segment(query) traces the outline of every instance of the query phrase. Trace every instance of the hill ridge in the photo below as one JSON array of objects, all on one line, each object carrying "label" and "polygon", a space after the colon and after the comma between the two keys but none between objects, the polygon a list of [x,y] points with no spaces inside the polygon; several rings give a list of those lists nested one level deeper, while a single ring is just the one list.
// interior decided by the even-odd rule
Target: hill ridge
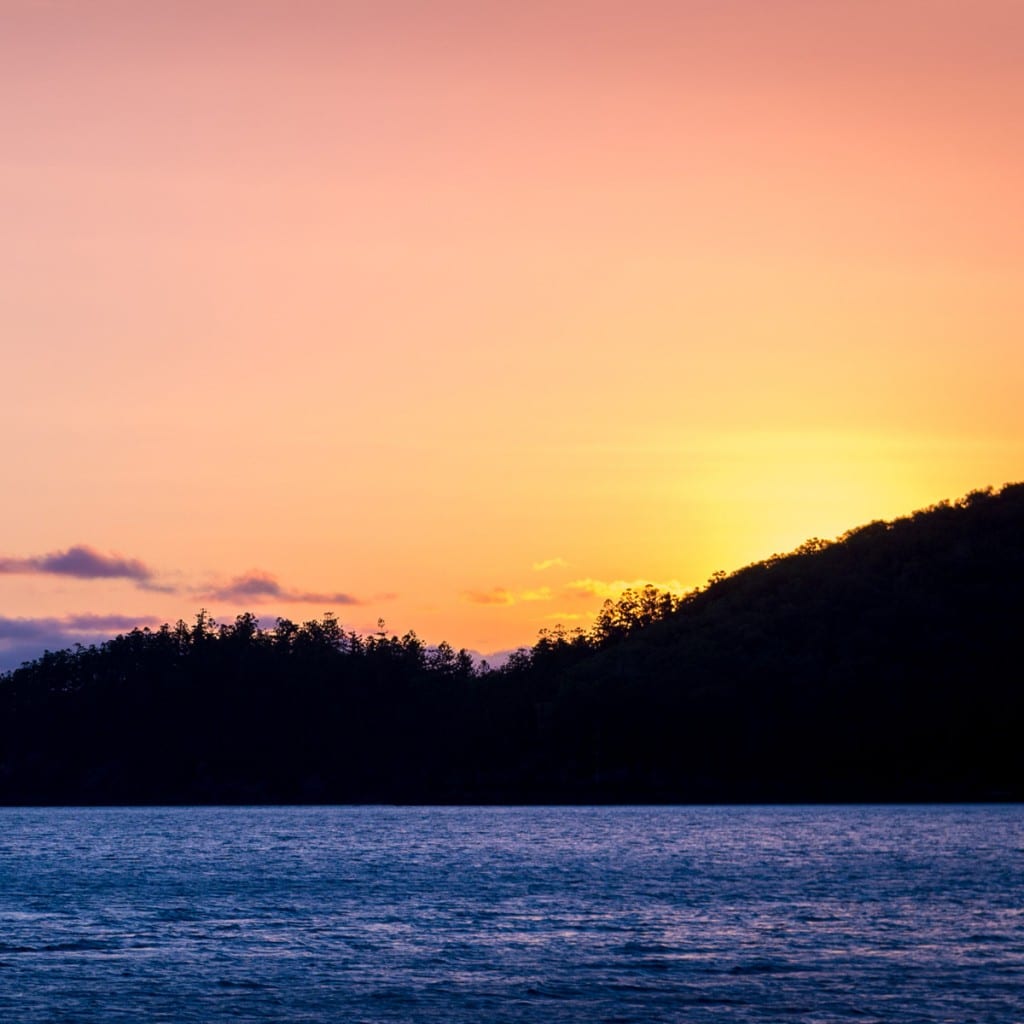
[{"label": "hill ridge", "polygon": [[830,543],[813,538],[790,553],[750,564],[678,598],[649,588],[607,603],[590,631],[548,630],[500,669],[482,673],[465,651],[426,647],[415,637],[347,634],[333,617],[263,631],[250,613],[219,627],[201,613],[195,624],[134,631],[95,648],[50,653],[0,678],[0,801],[11,803],[773,801],[1024,799],[1024,697],[1019,650],[1024,608],[1024,484],[1007,484],[886,521],[857,526]]}]

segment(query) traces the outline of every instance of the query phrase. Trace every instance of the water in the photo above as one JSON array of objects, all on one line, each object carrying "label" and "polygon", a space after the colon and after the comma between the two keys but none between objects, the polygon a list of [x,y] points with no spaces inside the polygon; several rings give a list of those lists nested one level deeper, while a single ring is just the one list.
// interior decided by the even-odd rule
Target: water
[{"label": "water", "polygon": [[897,808],[319,808],[0,809],[0,1020],[14,1024],[162,1021],[429,1022],[575,1021],[700,1022],[1020,1022],[1024,1014],[1024,807]]}]

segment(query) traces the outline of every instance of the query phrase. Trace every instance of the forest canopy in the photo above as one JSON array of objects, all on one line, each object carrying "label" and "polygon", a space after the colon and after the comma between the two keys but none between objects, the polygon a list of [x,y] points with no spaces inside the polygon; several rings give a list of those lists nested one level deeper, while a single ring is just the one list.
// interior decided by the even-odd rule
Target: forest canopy
[{"label": "forest canopy", "polygon": [[0,801],[18,803],[742,801],[1023,799],[1024,767],[1019,739],[1024,721],[1019,635],[1024,607],[1024,484],[977,492],[897,520],[861,525],[831,543],[813,538],[788,555],[773,555],[678,597],[647,586],[606,602],[589,630],[552,628],[497,669],[475,664],[468,652],[380,629],[367,637],[346,629],[332,614],[300,623],[279,618],[267,629],[250,612],[221,624],[201,610],[192,622],[133,630],[101,644],[50,652],[0,677]]}]

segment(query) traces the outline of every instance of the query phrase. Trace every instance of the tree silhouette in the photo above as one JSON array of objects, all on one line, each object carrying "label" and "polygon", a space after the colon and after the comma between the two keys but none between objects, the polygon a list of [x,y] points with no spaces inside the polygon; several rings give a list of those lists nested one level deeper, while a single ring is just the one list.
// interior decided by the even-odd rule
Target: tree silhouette
[{"label": "tree silhouette", "polygon": [[604,604],[590,630],[553,628],[495,670],[478,669],[469,654],[444,643],[429,648],[412,632],[390,635],[382,621],[368,637],[347,629],[330,613],[300,624],[279,617],[268,630],[248,611],[220,625],[202,608],[192,622],[131,631],[102,644],[49,652],[0,678],[0,801],[12,803],[400,801],[817,800],[1024,799],[1024,688],[1018,651],[1024,604],[1024,484],[970,494],[894,521],[868,523],[830,543],[813,538],[788,556],[776,555],[729,574],[720,573],[681,598],[646,586]]}]

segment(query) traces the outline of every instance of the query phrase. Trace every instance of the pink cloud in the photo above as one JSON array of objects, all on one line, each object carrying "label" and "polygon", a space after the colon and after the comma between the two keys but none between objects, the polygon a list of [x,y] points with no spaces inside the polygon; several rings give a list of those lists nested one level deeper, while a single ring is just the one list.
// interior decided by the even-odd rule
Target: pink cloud
[{"label": "pink cloud", "polygon": [[261,570],[253,570],[235,578],[228,583],[209,592],[206,596],[212,599],[228,601],[240,600],[255,603],[271,601],[333,605],[359,605],[363,603],[360,599],[343,592],[317,592],[294,590],[283,587],[273,575]]},{"label": "pink cloud", "polygon": [[105,555],[86,545],[74,545],[66,550],[25,558],[0,558],[0,574],[47,574],[68,576],[81,579],[109,579],[120,578],[132,580],[138,583],[148,583],[153,577],[153,571],[140,561],[115,554]]}]

